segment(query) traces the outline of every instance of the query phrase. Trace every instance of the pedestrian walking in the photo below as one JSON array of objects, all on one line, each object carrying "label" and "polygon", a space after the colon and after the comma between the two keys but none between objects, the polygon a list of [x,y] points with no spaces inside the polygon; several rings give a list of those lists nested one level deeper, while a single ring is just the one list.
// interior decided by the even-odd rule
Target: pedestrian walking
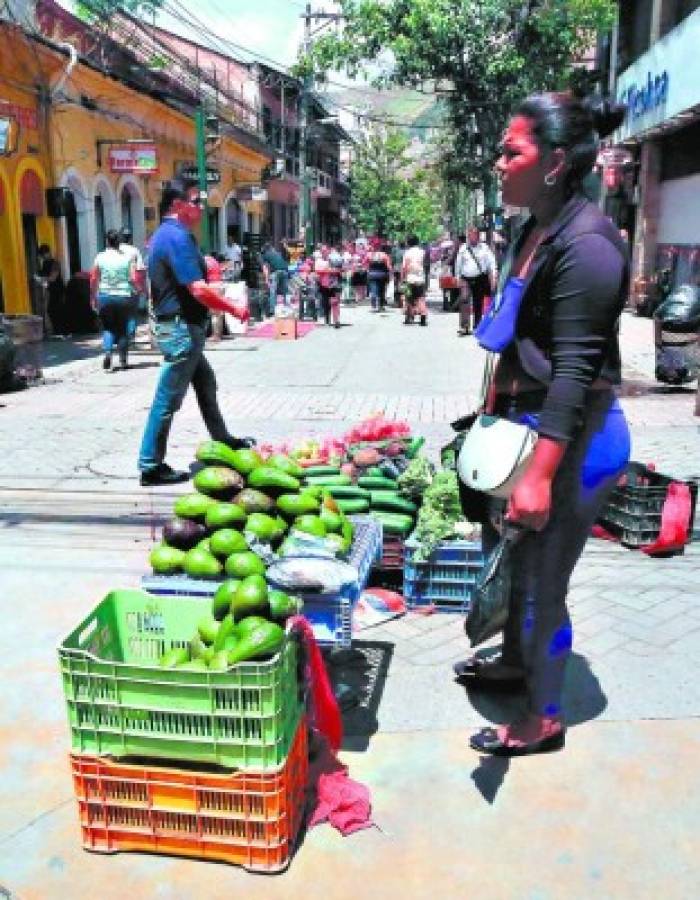
[{"label": "pedestrian walking", "polygon": [[206,283],[206,267],[193,234],[202,218],[201,199],[197,188],[180,181],[172,181],[164,188],[161,204],[162,223],[152,237],[149,255],[149,270],[155,319],[154,331],[157,343],[164,357],[153,401],[144,430],[138,463],[141,484],[145,486],[174,484],[187,480],[190,473],[174,470],[165,463],[168,436],[175,412],[179,409],[190,385],[194,388],[200,411],[210,436],[235,448],[250,446],[254,441],[249,438],[235,438],[230,435],[219,408],[215,375],[204,354],[208,309],[222,310],[242,319],[247,315]]},{"label": "pedestrian walking", "polygon": [[420,325],[427,326],[427,311],[425,296],[427,284],[424,266],[425,250],[420,245],[418,237],[414,235],[407,239],[407,247],[402,264],[401,279],[406,285],[405,308],[404,324],[412,324],[416,314],[420,315]]},{"label": "pedestrian walking", "polygon": [[227,246],[224,255],[227,269],[231,276],[232,280],[237,282],[240,279],[242,270],[242,250],[236,239],[234,232],[229,232],[227,239]]},{"label": "pedestrian walking", "polygon": [[393,281],[393,298],[395,306],[401,306],[401,270],[406,247],[404,242],[394,242],[391,251],[391,257]]},{"label": "pedestrian walking", "polygon": [[282,253],[269,242],[264,245],[261,255],[261,261],[265,280],[268,286],[268,315],[274,318],[276,306],[278,302],[286,303],[288,288],[288,264]]},{"label": "pedestrian walking", "polygon": [[120,366],[124,369],[128,367],[129,324],[133,308],[132,299],[137,289],[136,274],[136,266],[133,255],[124,252],[120,249],[121,235],[114,228],[106,233],[106,249],[96,255],[90,277],[91,306],[98,313],[103,329],[103,368],[106,372],[112,368],[112,356],[115,344],[118,350]]},{"label": "pedestrian walking", "polygon": [[339,317],[342,264],[342,256],[336,251],[332,251],[324,245],[321,249],[321,255],[315,261],[315,272],[321,300],[322,313],[326,325],[333,324],[336,329],[340,327]]},{"label": "pedestrian walking", "polygon": [[[466,235],[459,235],[452,245],[449,252],[442,263],[442,275],[444,284],[448,281],[454,284],[460,282],[456,272],[457,261],[460,251],[465,245],[467,240]],[[443,287],[443,311],[452,311],[458,307],[462,290],[461,286],[455,287]]]},{"label": "pedestrian walking", "polygon": [[386,247],[378,247],[369,254],[367,275],[368,281],[368,289],[372,312],[384,311],[386,304],[386,291],[391,272],[391,260]]},{"label": "pedestrian walking", "polygon": [[[510,608],[499,656],[477,657],[455,665],[456,676],[477,688],[526,689],[527,713],[521,720],[498,728],[487,728],[472,737],[471,744],[477,751],[508,756],[557,750],[564,746],[565,728],[562,706],[563,680],[574,637],[566,602],[569,580],[595,520],[629,458],[629,429],[612,387],[622,379],[617,333],[629,275],[627,252],[616,228],[583,194],[582,184],[595,163],[599,141],[621,123],[624,110],[606,103],[598,106],[567,94],[543,94],[526,99],[508,125],[496,169],[501,178],[503,202],[532,211],[505,258],[498,303],[475,333],[483,348],[500,353],[487,412],[530,423],[539,434],[534,453],[507,504],[504,519],[524,529],[512,553]],[[496,510],[493,504],[483,528],[483,547],[488,554],[499,538],[492,524]]]},{"label": "pedestrian walking", "polygon": [[130,343],[134,340],[137,328],[139,307],[141,298],[146,296],[147,289],[145,268],[142,255],[138,247],[133,245],[133,234],[130,228],[122,227],[119,250],[133,260],[135,269],[134,282],[130,305],[130,315],[127,330]]},{"label": "pedestrian walking", "polygon": [[41,244],[37,249],[38,269],[36,280],[42,288],[42,308],[41,313],[45,330],[48,318],[53,336],[57,338],[63,338],[67,336],[69,331],[65,303],[65,288],[59,263],[54,257],[48,244]]},{"label": "pedestrian walking", "polygon": [[485,299],[494,291],[496,283],[496,268],[495,257],[489,246],[482,240],[478,229],[474,225],[468,229],[466,243],[461,247],[454,268],[463,282],[459,334],[470,334],[470,306],[473,317],[473,328],[477,327],[483,316]]},{"label": "pedestrian walking", "polygon": [[366,240],[361,244],[359,239],[356,243],[352,258],[352,263],[351,286],[354,290],[356,303],[361,303],[366,299],[368,286]]}]

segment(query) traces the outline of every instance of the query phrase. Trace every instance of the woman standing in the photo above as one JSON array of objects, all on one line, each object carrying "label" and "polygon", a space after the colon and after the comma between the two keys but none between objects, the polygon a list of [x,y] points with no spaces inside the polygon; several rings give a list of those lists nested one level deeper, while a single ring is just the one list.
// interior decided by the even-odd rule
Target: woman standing
[{"label": "woman standing", "polygon": [[401,278],[408,288],[405,298],[405,313],[404,324],[411,324],[416,314],[420,315],[420,325],[427,326],[427,311],[425,299],[426,285],[426,277],[424,271],[424,250],[420,246],[418,237],[414,235],[407,239],[407,249],[404,255],[401,273]]},{"label": "woman standing", "polygon": [[387,247],[374,249],[369,255],[367,276],[368,282],[368,288],[372,312],[383,311],[386,305],[386,291],[391,272],[391,260],[387,252]]},{"label": "woman standing", "polygon": [[[505,204],[530,208],[531,214],[505,260],[496,303],[475,334],[483,347],[500,352],[488,410],[532,425],[539,435],[531,461],[508,502],[504,518],[526,529],[514,547],[510,606],[501,655],[487,659],[479,656],[455,665],[456,676],[478,688],[526,688],[528,707],[522,720],[499,728],[487,728],[472,737],[471,744],[477,751],[509,756],[556,750],[564,746],[565,730],[562,707],[562,687],[573,636],[566,601],[569,579],[599,511],[629,458],[630,435],[612,385],[620,383],[621,369],[617,332],[628,283],[627,252],[614,225],[583,194],[582,183],[595,163],[599,137],[607,135],[622,121],[623,110],[606,104],[597,108],[567,94],[544,94],[527,99],[507,127],[497,167]],[[483,526],[484,549],[489,552],[499,536],[490,523]]]},{"label": "woman standing", "polygon": [[326,325],[330,325],[332,320],[335,329],[340,328],[339,317],[342,259],[336,251],[329,251],[329,247],[322,247],[320,257],[316,260],[315,269],[321,301],[322,311]]},{"label": "woman standing", "polygon": [[132,256],[121,251],[120,246],[121,240],[119,232],[113,229],[106,233],[106,249],[96,255],[90,279],[92,308],[98,313],[103,326],[104,370],[110,370],[112,363],[112,353],[116,341],[118,349],[120,365],[125,370],[128,365],[128,325],[131,312],[131,298],[137,287],[135,262]]}]

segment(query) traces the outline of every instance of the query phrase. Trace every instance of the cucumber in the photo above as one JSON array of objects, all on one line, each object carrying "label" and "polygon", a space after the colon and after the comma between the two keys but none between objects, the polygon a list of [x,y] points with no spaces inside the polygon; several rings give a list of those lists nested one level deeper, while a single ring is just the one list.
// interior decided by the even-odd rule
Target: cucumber
[{"label": "cucumber", "polygon": [[369,508],[369,500],[362,498],[355,498],[351,499],[339,499],[336,501],[339,509],[344,513],[351,514],[366,512]]},{"label": "cucumber", "polygon": [[400,496],[394,491],[370,491],[370,503],[372,510],[377,509],[386,510],[390,512],[402,513],[413,517],[417,511],[417,506],[412,502]]},{"label": "cucumber", "polygon": [[318,486],[327,487],[339,485],[351,485],[352,481],[349,475],[343,474],[334,474],[332,475],[322,475],[307,477],[305,479],[305,484],[311,486]]},{"label": "cucumber", "polygon": [[341,498],[344,499],[364,499],[369,501],[370,497],[370,492],[364,488],[353,485],[332,485],[327,488],[328,493],[335,499]]},{"label": "cucumber", "polygon": [[372,510],[372,515],[381,522],[385,533],[399,535],[403,537],[407,536],[413,529],[414,525],[414,521],[413,517],[400,513],[389,512],[384,510]]},{"label": "cucumber", "polygon": [[340,469],[338,466],[326,465],[317,465],[315,466],[310,466],[304,469],[304,477],[311,476],[311,477],[333,475],[340,475]]},{"label": "cucumber", "polygon": [[382,477],[381,469],[377,466],[373,466],[366,469],[365,475],[369,477]]},{"label": "cucumber", "polygon": [[363,476],[358,479],[358,485],[363,488],[371,490],[390,490],[397,491],[398,489],[398,483],[393,479],[381,476]]}]

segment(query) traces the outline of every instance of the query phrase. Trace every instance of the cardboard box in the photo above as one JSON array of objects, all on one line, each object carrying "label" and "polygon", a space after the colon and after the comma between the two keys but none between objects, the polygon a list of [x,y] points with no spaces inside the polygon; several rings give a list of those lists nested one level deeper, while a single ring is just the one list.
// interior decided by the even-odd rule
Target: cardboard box
[{"label": "cardboard box", "polygon": [[277,318],[274,323],[275,333],[275,339],[281,339],[292,340],[297,339],[297,318]]}]

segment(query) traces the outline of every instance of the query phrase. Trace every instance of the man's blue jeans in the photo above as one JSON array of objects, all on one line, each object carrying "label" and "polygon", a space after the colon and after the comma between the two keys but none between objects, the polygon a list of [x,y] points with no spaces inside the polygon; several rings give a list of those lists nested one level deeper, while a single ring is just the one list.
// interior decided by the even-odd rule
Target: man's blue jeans
[{"label": "man's blue jeans", "polygon": [[188,324],[179,319],[172,322],[160,323],[155,326],[156,341],[164,357],[154,398],[144,432],[138,462],[139,471],[150,471],[164,463],[168,437],[174,414],[180,407],[191,383],[204,421],[212,440],[226,441],[229,436],[216,398],[217,386],[215,375],[203,352],[206,334],[203,326]]}]

